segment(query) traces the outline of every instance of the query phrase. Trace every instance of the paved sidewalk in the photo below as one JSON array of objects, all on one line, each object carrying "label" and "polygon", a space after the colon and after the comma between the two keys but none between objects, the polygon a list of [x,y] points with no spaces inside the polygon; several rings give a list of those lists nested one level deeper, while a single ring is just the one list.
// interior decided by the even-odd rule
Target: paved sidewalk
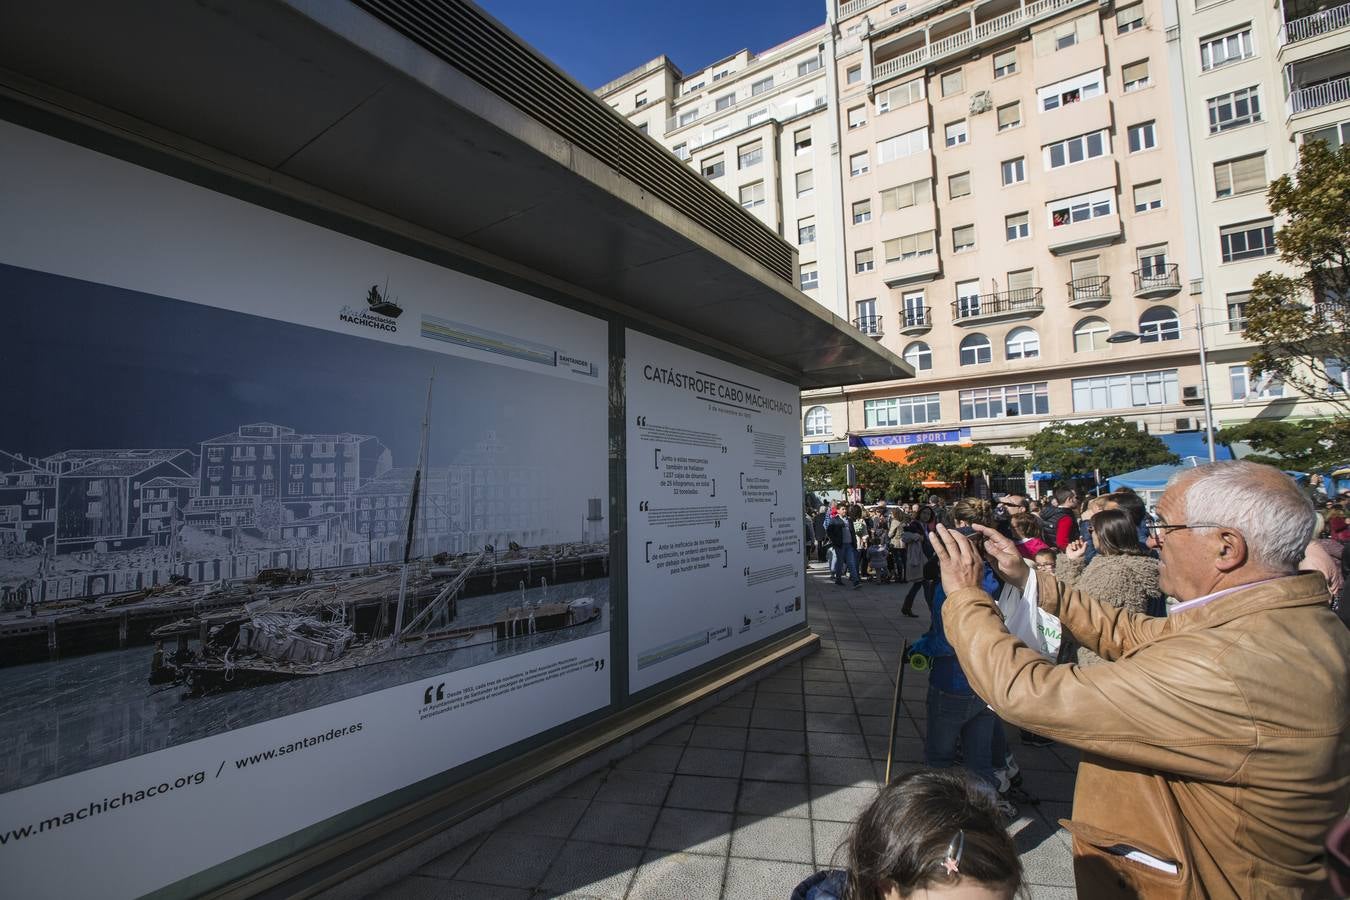
[{"label": "paved sidewalk", "polygon": [[[762,680],[690,722],[674,726],[631,755],[573,784],[548,801],[451,851],[374,896],[381,900],[426,900],[430,898],[706,898],[786,900],[795,884],[817,869],[829,866],[852,818],[870,801],[882,777],[896,660],[903,637],[916,638],[927,626],[927,617],[903,618],[899,612],[903,586],[867,584],[856,590],[831,584],[820,566],[807,572],[810,624],[822,640],[822,650]],[[1042,800],[1039,806],[1026,806],[1012,827],[1035,899],[1074,897],[1068,837],[1055,821],[1069,815],[1077,753],[1057,746],[1050,750],[1022,746],[1009,728],[1028,791]],[[921,765],[926,677],[911,670],[906,673],[896,758],[901,768]]]}]

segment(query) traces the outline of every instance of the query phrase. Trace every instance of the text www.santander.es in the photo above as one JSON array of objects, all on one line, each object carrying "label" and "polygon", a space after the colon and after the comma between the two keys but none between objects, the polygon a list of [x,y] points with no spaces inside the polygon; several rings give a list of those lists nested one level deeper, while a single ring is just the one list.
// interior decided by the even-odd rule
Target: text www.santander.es
[{"label": "text www.santander.es", "polygon": [[[51,831],[90,818],[114,811],[177,789],[203,784],[207,773],[203,770],[133,791],[124,791],[120,795],[92,801],[86,806],[46,818],[35,824],[29,824],[0,832],[0,847]],[[359,722],[352,725],[333,729],[326,733],[302,738],[234,761],[235,769],[241,769],[319,745],[362,730],[364,724]],[[228,761],[222,761],[215,777],[219,778]]]}]

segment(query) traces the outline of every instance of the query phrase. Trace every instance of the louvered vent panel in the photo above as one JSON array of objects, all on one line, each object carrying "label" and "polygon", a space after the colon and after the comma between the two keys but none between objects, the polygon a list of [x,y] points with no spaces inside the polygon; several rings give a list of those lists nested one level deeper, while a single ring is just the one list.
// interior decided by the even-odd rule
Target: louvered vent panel
[{"label": "louvered vent panel", "polygon": [[650,141],[598,99],[558,73],[469,4],[452,0],[351,0],[356,5],[480,83],[649,192],[678,209],[722,239],[756,259],[789,284],[795,283],[790,246],[689,168]]}]

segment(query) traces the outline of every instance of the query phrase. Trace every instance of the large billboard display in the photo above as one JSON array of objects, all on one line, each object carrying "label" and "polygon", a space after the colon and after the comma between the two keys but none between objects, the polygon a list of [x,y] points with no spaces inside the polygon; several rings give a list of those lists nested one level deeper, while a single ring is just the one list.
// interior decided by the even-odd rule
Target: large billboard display
[{"label": "large billboard display", "polygon": [[799,443],[798,391],[794,386],[629,329],[626,334],[629,673],[631,691],[638,692],[804,621],[804,531]]},{"label": "large billboard display", "polygon": [[29,898],[133,897],[164,887],[365,803],[609,705],[609,627],[607,326],[603,321],[3,122],[0,126],[0,296],[5,413],[0,425],[0,894]]}]

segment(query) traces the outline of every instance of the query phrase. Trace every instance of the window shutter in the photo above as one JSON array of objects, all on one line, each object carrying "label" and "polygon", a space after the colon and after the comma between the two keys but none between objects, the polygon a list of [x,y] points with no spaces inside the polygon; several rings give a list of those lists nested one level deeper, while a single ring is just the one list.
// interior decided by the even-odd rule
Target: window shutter
[{"label": "window shutter", "polygon": [[1144,60],[1123,66],[1122,79],[1125,84],[1147,79],[1148,75],[1148,60]]},{"label": "window shutter", "polygon": [[1116,15],[1117,29],[1127,28],[1135,22],[1142,20],[1143,16],[1143,9],[1142,4],[1135,4],[1118,10]]},{"label": "window shutter", "polygon": [[1222,162],[1214,164],[1214,177],[1216,196],[1223,197],[1232,195],[1233,191],[1232,172],[1232,162]]},{"label": "window shutter", "polygon": [[993,64],[996,69],[1001,69],[1006,67],[1015,63],[1016,57],[1016,53],[1015,49],[1009,49],[995,54]]},{"label": "window shutter", "polygon": [[1154,182],[1149,184],[1139,185],[1134,190],[1134,201],[1136,206],[1150,204],[1161,200],[1161,182]]},{"label": "window shutter", "polygon": [[887,240],[883,242],[883,250],[886,261],[898,259],[901,254],[901,250],[902,238]]},{"label": "window shutter", "polygon": [[796,178],[796,184],[798,193],[813,189],[814,179],[814,174],[813,170],[808,170],[797,173]]},{"label": "window shutter", "polygon": [[1011,104],[998,108],[997,112],[999,128],[1009,127],[1020,122],[1020,102],[1016,102]]},{"label": "window shutter", "polygon": [[1028,290],[1034,287],[1034,269],[1027,269],[1007,273],[1009,291],[1015,291]]},{"label": "window shutter", "polygon": [[1098,257],[1092,257],[1071,261],[1071,279],[1076,280],[1084,278],[1094,277],[1099,274],[1099,261]]},{"label": "window shutter", "polygon": [[1035,55],[1039,57],[1048,55],[1054,52],[1055,44],[1055,40],[1054,29],[1048,29],[1036,33],[1033,37],[1033,48]]},{"label": "window shutter", "polygon": [[973,244],[974,240],[974,226],[971,225],[957,227],[953,229],[953,242],[954,246],[963,246]]},{"label": "window shutter", "polygon": [[1232,193],[1238,194],[1259,189],[1266,184],[1264,153],[1231,161]]},{"label": "window shutter", "polygon": [[1074,23],[1077,33],[1077,41],[1081,43],[1091,38],[1096,36],[1100,33],[1098,16],[1094,13],[1077,18]]},{"label": "window shutter", "polygon": [[971,192],[970,183],[970,174],[967,172],[956,175],[950,177],[949,182],[950,196],[954,198],[967,195]]}]

